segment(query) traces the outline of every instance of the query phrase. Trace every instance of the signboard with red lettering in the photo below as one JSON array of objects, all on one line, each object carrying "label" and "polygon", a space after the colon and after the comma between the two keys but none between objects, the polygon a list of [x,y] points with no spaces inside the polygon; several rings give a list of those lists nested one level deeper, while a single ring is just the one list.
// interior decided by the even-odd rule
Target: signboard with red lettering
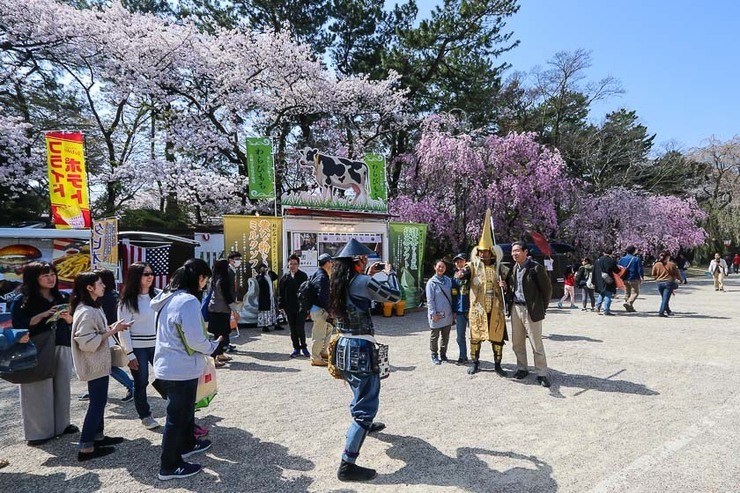
[{"label": "signboard with red lettering", "polygon": [[83,134],[78,132],[45,132],[46,141],[49,187],[53,220],[57,229],[82,229],[91,227],[91,218],[89,204],[87,179],[85,167]]}]

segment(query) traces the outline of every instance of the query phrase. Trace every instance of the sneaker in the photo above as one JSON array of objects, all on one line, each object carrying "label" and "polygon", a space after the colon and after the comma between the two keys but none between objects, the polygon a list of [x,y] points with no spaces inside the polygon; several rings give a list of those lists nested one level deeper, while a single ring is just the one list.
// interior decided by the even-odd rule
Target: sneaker
[{"label": "sneaker", "polygon": [[141,419],[141,421],[142,425],[146,428],[150,430],[160,427],[160,425],[151,415]]},{"label": "sneaker", "polygon": [[578,307],[574,304],[571,304],[570,309],[575,309]]},{"label": "sneaker", "polygon": [[376,433],[381,431],[385,429],[386,427],[385,423],[379,422],[373,422],[370,427],[368,431],[368,433]]},{"label": "sneaker", "polygon": [[[228,345],[227,351],[230,352],[236,351],[236,349],[237,349],[235,345],[230,345],[232,344]],[[234,337],[233,335],[232,337]]]},{"label": "sneaker", "polygon": [[499,376],[504,377],[508,377],[508,373],[502,368],[500,364],[495,364],[495,366],[494,370]]},{"label": "sneaker", "polygon": [[448,357],[447,359],[446,355],[441,355],[440,357],[440,361],[443,362],[449,362]]},{"label": "sneaker", "polygon": [[557,305],[559,309],[562,309],[563,307],[562,302],[558,302]]},{"label": "sneaker", "polygon": [[204,437],[208,435],[209,431],[207,428],[199,426],[200,425],[194,425],[194,435],[196,439]]},{"label": "sneaker", "polygon": [[308,358],[311,357],[310,353],[305,347],[301,349],[301,352],[303,356]]},{"label": "sneaker", "polygon": [[537,380],[540,384],[542,387],[549,388],[551,384],[550,383],[549,379],[545,376],[539,376],[538,375]]},{"label": "sneaker", "polygon": [[123,402],[129,402],[133,400],[134,398],[133,392],[132,390],[128,390],[127,394],[120,400]]},{"label": "sneaker", "polygon": [[269,327],[263,327],[262,330],[263,333],[267,333],[271,331]]},{"label": "sneaker", "polygon": [[615,314],[613,312],[609,311],[605,312],[603,312],[603,315],[608,316],[615,316]]},{"label": "sneaker", "polygon": [[589,309],[585,308],[582,308],[581,311],[586,311]]},{"label": "sneaker", "polygon": [[185,459],[193,455],[201,453],[206,451],[210,449],[212,445],[211,441],[207,439],[197,440],[194,447],[189,451],[182,454],[181,457]]},{"label": "sneaker", "polygon": [[193,476],[201,471],[202,467],[199,465],[185,462],[174,470],[170,472],[160,470],[158,475],[158,479],[163,481],[167,480],[185,478]]},{"label": "sneaker", "polygon": [[431,357],[433,364],[437,365],[441,365],[441,362],[437,354],[432,354]]},{"label": "sneaker", "polygon": [[284,330],[284,327],[280,325],[275,325],[273,328],[273,330]]},{"label": "sneaker", "polygon": [[300,356],[300,354],[301,354],[299,349],[297,349],[293,351],[292,352],[290,355],[290,358],[294,358]]},{"label": "sneaker", "polygon": [[365,468],[342,460],[340,467],[337,473],[337,478],[341,481],[349,482],[360,481],[367,481],[372,479],[377,476],[377,472],[373,469]]},{"label": "sneaker", "polygon": [[77,399],[80,401],[84,401],[89,400],[89,393],[85,393],[80,395],[79,395]]}]

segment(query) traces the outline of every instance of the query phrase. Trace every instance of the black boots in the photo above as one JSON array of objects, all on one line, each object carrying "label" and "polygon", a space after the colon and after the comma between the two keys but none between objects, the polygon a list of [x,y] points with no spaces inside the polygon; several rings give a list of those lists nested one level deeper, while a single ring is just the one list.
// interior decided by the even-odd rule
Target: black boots
[{"label": "black boots", "polygon": [[495,363],[495,371],[499,376],[504,377],[508,377],[508,373],[502,368],[500,363]]},{"label": "black boots", "polygon": [[376,477],[377,473],[374,469],[366,468],[342,460],[336,477],[341,481],[351,482],[360,481],[367,481]]},{"label": "black boots", "polygon": [[469,369],[468,367],[467,373],[471,375],[477,373],[479,370],[479,362],[478,360],[474,360],[472,365]]}]

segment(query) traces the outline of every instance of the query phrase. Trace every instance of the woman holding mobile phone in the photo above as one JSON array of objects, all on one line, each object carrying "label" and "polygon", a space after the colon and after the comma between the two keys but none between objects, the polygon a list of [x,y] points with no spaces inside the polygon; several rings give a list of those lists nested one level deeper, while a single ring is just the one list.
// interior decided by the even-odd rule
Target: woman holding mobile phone
[{"label": "woman holding mobile phone", "polygon": [[[435,275],[427,281],[426,292],[428,311],[428,319],[431,332],[430,340],[431,360],[436,365],[440,365],[444,361],[449,361],[446,355],[451,327],[455,321],[452,306],[452,281],[446,274],[446,263],[440,259],[434,263]],[[439,344],[440,334],[442,340]]]},{"label": "woman holding mobile phone", "polygon": [[84,422],[79,444],[78,461],[84,461],[107,455],[114,451],[113,445],[123,442],[122,437],[108,437],[104,435],[104,414],[107,397],[110,371],[112,364],[108,339],[117,333],[129,328],[130,323],[121,321],[108,325],[103,311],[99,303],[105,292],[105,285],[99,274],[91,272],[86,272],[76,275],[71,301],[70,310],[73,315],[72,334],[73,339],[72,352],[75,369],[80,380],[88,382],[89,404]]},{"label": "woman holding mobile phone", "polygon": [[68,298],[66,294],[59,291],[56,268],[50,262],[38,261],[24,266],[22,294],[13,301],[11,308],[13,328],[18,329],[28,329],[31,341],[51,331],[55,338],[48,343],[55,345],[53,367],[48,369],[51,376],[34,382],[19,384],[24,436],[29,446],[38,446],[62,434],[70,434],[79,432],[78,427],[70,423],[70,383],[72,376],[71,336],[70,327],[72,316],[66,308]]},{"label": "woman holding mobile phone", "polygon": [[153,286],[154,272],[150,264],[143,262],[131,263],[126,273],[124,286],[120,298],[117,315],[117,319],[131,321],[130,330],[122,333],[120,337],[122,345],[126,350],[129,361],[128,365],[134,378],[134,403],[139,418],[143,426],[150,430],[157,428],[161,425],[153,418],[150,406],[147,399],[147,387],[149,383],[149,366],[154,363],[156,337],[155,320],[155,313],[151,306],[151,301],[160,291]]}]

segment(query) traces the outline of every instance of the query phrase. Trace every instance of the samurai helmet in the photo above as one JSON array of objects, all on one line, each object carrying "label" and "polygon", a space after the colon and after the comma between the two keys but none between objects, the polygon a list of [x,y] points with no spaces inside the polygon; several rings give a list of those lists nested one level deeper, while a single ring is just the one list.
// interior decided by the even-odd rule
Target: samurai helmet
[{"label": "samurai helmet", "polygon": [[375,255],[374,251],[369,249],[358,241],[356,239],[352,238],[334,258],[336,259],[345,258],[352,258],[363,255]]},{"label": "samurai helmet", "polygon": [[491,230],[491,211],[489,207],[486,211],[484,222],[482,226],[482,232],[480,240],[477,246],[478,250],[489,250],[493,251],[493,242]]}]

